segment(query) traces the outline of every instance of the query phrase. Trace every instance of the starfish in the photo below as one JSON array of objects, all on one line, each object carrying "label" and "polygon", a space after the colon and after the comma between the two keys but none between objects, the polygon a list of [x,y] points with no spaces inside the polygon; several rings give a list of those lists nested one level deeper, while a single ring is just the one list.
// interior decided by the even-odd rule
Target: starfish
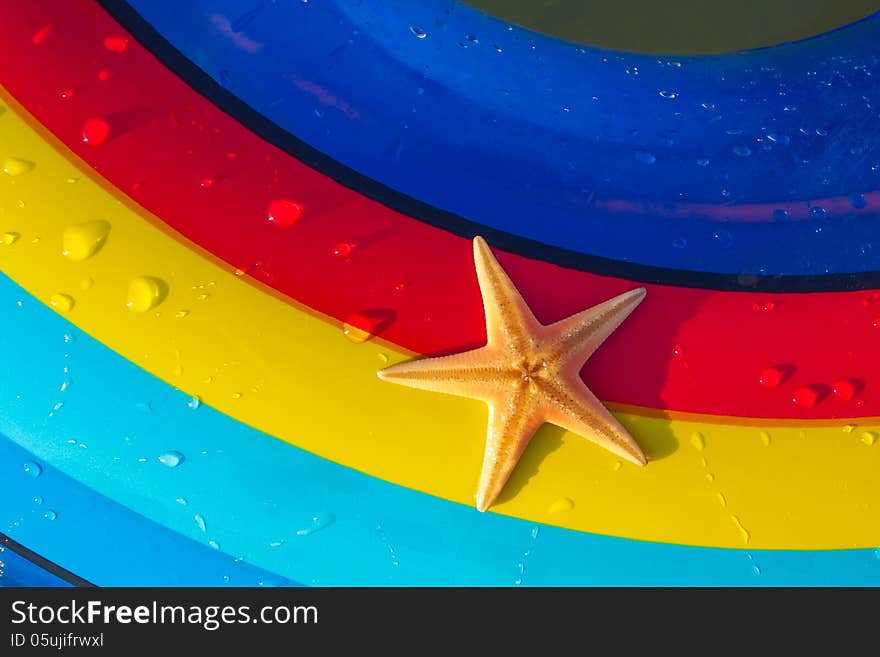
[{"label": "starfish", "polygon": [[623,458],[640,466],[646,464],[646,458],[636,442],[588,388],[579,375],[582,365],[646,296],[646,288],[637,288],[545,327],[538,321],[492,253],[484,239],[478,236],[473,241],[475,265],[485,313],[487,344],[481,348],[442,357],[420,359],[394,365],[378,372],[381,379],[411,387],[482,400],[489,405],[488,430],[481,475],[476,496],[476,508],[485,512],[498,497],[535,432],[543,423],[548,422],[583,436]]}]

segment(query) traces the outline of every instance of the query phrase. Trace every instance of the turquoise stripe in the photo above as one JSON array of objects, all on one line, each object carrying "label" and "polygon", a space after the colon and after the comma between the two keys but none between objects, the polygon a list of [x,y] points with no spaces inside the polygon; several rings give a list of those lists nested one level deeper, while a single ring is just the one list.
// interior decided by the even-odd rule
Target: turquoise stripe
[{"label": "turquoise stripe", "polygon": [[[6,320],[0,333],[0,433],[94,491],[202,545],[215,540],[221,552],[288,579],[314,585],[516,585],[658,585],[880,585],[880,563],[873,550],[809,551],[767,551],[685,547],[591,535],[490,514],[406,489],[329,462],[252,429],[201,404],[195,409],[189,397],[141,370],[80,331],[0,275],[0,316]],[[125,564],[108,559],[103,581],[126,581]],[[121,544],[138,539],[120,524],[105,527]],[[185,460],[175,468],[164,465],[157,458],[171,450],[184,454]],[[67,546],[59,533],[53,552],[62,567]],[[181,583],[187,580],[186,564],[167,562],[161,568],[178,569]],[[315,515],[327,525],[312,532]],[[12,499],[29,508],[32,502]],[[203,532],[195,514],[204,520]]]}]

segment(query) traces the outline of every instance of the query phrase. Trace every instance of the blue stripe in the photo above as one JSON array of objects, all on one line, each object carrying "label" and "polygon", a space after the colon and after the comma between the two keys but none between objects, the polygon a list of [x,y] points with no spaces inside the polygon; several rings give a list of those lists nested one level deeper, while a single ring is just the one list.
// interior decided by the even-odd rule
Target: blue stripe
[{"label": "blue stripe", "polygon": [[[157,580],[198,585],[233,567],[226,554],[287,579],[315,585],[513,585],[520,579],[524,585],[778,584],[880,585],[880,563],[872,550],[816,551],[752,551],[674,546],[581,533],[486,513],[397,486],[324,460],[249,428],[193,400],[140,369],[75,328],[6,278],[0,275],[0,313],[6,320],[0,336],[0,431],[44,466],[41,477],[28,476],[8,440],[0,439],[2,530],[19,520],[9,535],[65,568],[96,583],[130,584]],[[185,458],[173,469],[157,460],[173,449]],[[178,533],[177,540],[156,529],[154,523]],[[50,508],[59,514],[54,522],[41,517]],[[316,515],[327,525],[311,533]],[[201,547],[214,540],[221,550]],[[34,506],[33,496],[43,496],[43,504]],[[71,476],[80,487],[60,481]],[[204,520],[204,532],[194,516]]]},{"label": "blue stripe", "polygon": [[[452,0],[335,0],[275,3],[238,0],[203,0],[182,4],[168,0],[134,0],[129,3],[173,45],[236,96],[299,139],[346,166],[405,195],[499,231],[592,256],[686,271],[765,275],[821,275],[879,270],[877,207],[856,211],[845,199],[880,189],[880,97],[872,71],[880,60],[880,18],[876,17],[806,42],[727,56],[674,58],[627,54],[581,47],[512,27]],[[671,216],[684,203],[711,204],[716,210],[755,214],[764,221],[746,222]],[[820,198],[841,197],[846,208],[800,221],[773,220],[772,209],[803,213]],[[611,198],[628,202],[631,209],[612,210],[602,205]],[[772,202],[771,210],[752,207]]]}]

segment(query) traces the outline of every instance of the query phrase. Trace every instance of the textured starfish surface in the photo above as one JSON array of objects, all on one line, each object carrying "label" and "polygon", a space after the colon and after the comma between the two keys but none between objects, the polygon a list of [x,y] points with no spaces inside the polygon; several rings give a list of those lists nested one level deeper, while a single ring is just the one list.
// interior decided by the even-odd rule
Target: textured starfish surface
[{"label": "textured starfish surface", "polygon": [[638,288],[547,326],[538,321],[494,256],[483,238],[477,237],[473,241],[475,264],[485,312],[487,343],[484,347],[448,356],[415,360],[395,365],[378,372],[381,379],[416,388],[452,394],[482,400],[489,405],[489,424],[481,475],[476,497],[476,507],[481,511],[488,509],[498,497],[534,433],[546,421],[585,437],[635,464],[644,465],[647,461],[637,443],[586,386],[579,374],[583,364],[645,297],[646,289]]}]

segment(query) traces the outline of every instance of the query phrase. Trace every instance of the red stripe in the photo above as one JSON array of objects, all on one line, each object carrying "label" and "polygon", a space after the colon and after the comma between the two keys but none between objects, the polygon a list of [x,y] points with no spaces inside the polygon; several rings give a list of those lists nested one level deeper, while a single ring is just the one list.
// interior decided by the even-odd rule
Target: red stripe
[{"label": "red stripe", "polygon": [[[340,320],[354,313],[374,313],[386,339],[418,352],[443,352],[480,344],[484,339],[482,310],[468,241],[396,213],[332,181],[257,137],[188,87],[132,39],[123,51],[105,46],[106,37],[126,37],[125,31],[92,2],[46,2],[4,2],[0,34],[0,80],[44,125],[117,186],[182,234],[237,268],[261,262],[250,274],[281,292]],[[880,304],[869,292],[770,295],[720,292],[649,285],[646,301],[588,364],[584,378],[602,399],[628,404],[712,414],[758,417],[822,418],[880,415],[880,394],[868,378],[877,368]],[[499,257],[541,320],[550,322],[633,287],[629,282],[562,268],[502,252]],[[302,205],[302,217],[287,229],[266,220],[271,200],[290,199]],[[110,139],[98,146],[82,143],[82,126],[89,117],[104,117],[111,127]],[[792,402],[797,387],[818,385],[819,402],[808,409]],[[859,393],[848,401],[831,393],[835,380],[855,379]],[[758,384],[761,371],[774,365],[787,375],[771,390]],[[355,244],[347,258],[332,255],[337,244]],[[31,37],[50,23],[55,27],[36,45]]]}]

